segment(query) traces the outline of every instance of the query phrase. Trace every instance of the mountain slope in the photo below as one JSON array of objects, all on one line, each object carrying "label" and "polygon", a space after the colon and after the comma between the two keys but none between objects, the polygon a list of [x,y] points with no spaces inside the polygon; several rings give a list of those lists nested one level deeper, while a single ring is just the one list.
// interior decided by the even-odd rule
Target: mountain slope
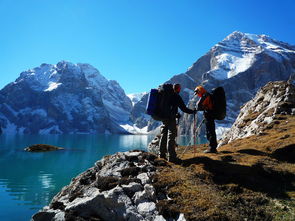
[{"label": "mountain slope", "polygon": [[[237,135],[231,142],[218,148],[218,154],[205,154],[201,151],[207,149],[206,145],[197,145],[195,154],[192,146],[183,154],[185,147],[180,147],[177,152],[183,160],[182,165],[171,165],[171,167],[163,167],[155,178],[155,187],[158,192],[165,192],[169,196],[170,200],[163,199],[158,202],[161,214],[176,214],[183,213],[187,221],[188,220],[295,220],[295,214],[295,134],[295,114],[289,111],[295,106],[295,100],[288,101],[288,108],[281,102],[271,102],[266,105],[262,105],[258,98],[262,94],[278,99],[282,94],[278,93],[277,86],[283,89],[287,82],[274,82],[267,85],[250,101],[244,106],[261,107],[261,115],[254,117],[251,112],[243,113],[249,121],[249,125],[258,120],[268,122],[266,127],[260,127],[260,133],[242,138]],[[233,127],[249,128],[252,126],[244,126],[244,121],[237,120]],[[295,90],[286,90],[283,97],[295,97]],[[263,113],[274,108],[276,111],[271,119]]]},{"label": "mountain slope", "polygon": [[109,81],[102,76],[97,69],[87,64],[73,64],[69,62],[61,61],[57,65],[43,64],[39,67],[21,73],[19,78],[14,82],[9,84],[0,91],[0,121],[4,133],[37,133],[41,134],[54,133],[129,133],[119,125],[130,123],[130,115],[132,104],[129,98],[125,95],[124,91],[116,81]]},{"label": "mountain slope", "polygon": [[[173,83],[181,83],[183,90],[181,94],[185,101],[193,108],[198,98],[193,98],[193,90],[197,85],[202,84],[209,90],[218,86],[223,86],[225,90],[227,99],[227,116],[225,120],[217,122],[217,126],[228,128],[232,125],[236,118],[242,105],[253,97],[257,91],[269,81],[286,80],[295,75],[295,47],[283,42],[275,40],[265,35],[260,35],[248,34],[235,31],[223,40],[210,49],[211,50],[199,59],[184,73],[176,75],[166,82]],[[180,123],[180,134],[191,134],[191,123],[193,121],[191,116],[185,116]],[[137,112],[138,126],[140,121]],[[144,126],[154,121],[140,125]]]}]

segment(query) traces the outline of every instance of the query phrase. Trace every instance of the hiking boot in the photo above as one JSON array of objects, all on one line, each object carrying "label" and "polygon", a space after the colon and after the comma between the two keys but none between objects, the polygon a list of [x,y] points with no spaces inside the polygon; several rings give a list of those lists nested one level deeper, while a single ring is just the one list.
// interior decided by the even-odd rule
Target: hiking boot
[{"label": "hiking boot", "polygon": [[159,157],[164,159],[167,160],[167,159],[166,155],[164,155],[160,154]]},{"label": "hiking boot", "polygon": [[215,149],[210,149],[210,148],[206,150],[205,149],[204,153],[217,153],[217,150]]},{"label": "hiking boot", "polygon": [[176,157],[177,158],[169,159],[169,162],[171,162],[175,164],[181,164],[182,162],[182,160],[181,159]]}]

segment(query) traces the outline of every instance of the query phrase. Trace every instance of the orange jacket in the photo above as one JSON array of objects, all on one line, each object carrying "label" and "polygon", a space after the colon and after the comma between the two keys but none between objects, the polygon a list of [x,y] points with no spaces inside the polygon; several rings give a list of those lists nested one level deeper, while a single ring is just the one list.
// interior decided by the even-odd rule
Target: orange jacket
[{"label": "orange jacket", "polygon": [[212,99],[209,93],[205,92],[200,99],[197,104],[197,110],[206,111],[210,110],[209,111],[213,109],[213,104]]},{"label": "orange jacket", "polygon": [[213,109],[213,103],[212,98],[209,93],[205,90],[203,86],[200,85],[195,88],[195,92],[200,98],[200,99],[197,104],[197,110],[208,111]]}]

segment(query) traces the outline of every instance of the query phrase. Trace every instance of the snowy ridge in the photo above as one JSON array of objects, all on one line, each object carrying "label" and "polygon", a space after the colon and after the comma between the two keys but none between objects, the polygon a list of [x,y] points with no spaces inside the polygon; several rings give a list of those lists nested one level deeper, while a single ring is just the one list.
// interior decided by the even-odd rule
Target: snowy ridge
[{"label": "snowy ridge", "polygon": [[73,78],[77,79],[85,77],[90,88],[94,88],[105,87],[108,85],[108,80],[100,74],[98,70],[92,66],[88,64],[81,64],[83,63],[74,64],[70,62],[65,61],[61,61],[56,65],[47,64],[43,64],[39,67],[37,67],[21,73],[19,78],[14,82],[16,84],[22,81],[27,81],[32,89],[40,91],[51,91],[58,88],[62,83],[62,78],[64,75],[68,75],[67,77],[71,76]]}]

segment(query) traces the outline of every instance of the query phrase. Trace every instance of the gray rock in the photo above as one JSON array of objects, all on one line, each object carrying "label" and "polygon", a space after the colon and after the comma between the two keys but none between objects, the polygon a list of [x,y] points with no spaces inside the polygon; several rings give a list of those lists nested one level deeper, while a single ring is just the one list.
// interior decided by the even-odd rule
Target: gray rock
[{"label": "gray rock", "polygon": [[156,204],[153,202],[142,202],[144,203],[140,203],[137,207],[138,212],[144,216],[147,216],[154,213],[156,210]]},{"label": "gray rock", "polygon": [[177,221],[186,221],[185,216],[184,218],[184,214],[181,213],[178,218]]},{"label": "gray rock", "polygon": [[221,145],[230,142],[239,138],[243,138],[248,136],[261,134],[263,130],[267,128],[275,119],[278,114],[292,114],[292,111],[295,107],[295,86],[284,81],[279,81],[275,82],[270,82],[258,91],[255,97],[244,105],[238,117],[230,130],[225,134],[220,143]]},{"label": "gray rock", "polygon": [[160,141],[161,134],[157,134],[154,138],[149,144],[148,147],[148,151],[157,155],[159,155],[160,149],[159,145]]},{"label": "gray rock", "polygon": [[63,212],[60,212],[56,213],[56,214],[54,218],[53,217],[54,221],[61,221],[65,220],[65,213]]},{"label": "gray rock", "polygon": [[144,185],[148,183],[150,183],[150,178],[147,173],[140,173],[142,174],[138,174],[137,177],[139,179],[140,179],[142,184]]},{"label": "gray rock", "polygon": [[154,201],[156,200],[155,191],[154,187],[152,185],[148,184],[147,183],[144,187],[144,191],[138,192],[135,193],[133,197],[133,200],[136,205],[139,205],[141,203],[150,201]]},{"label": "gray rock", "polygon": [[141,184],[133,182],[132,182],[127,185],[122,185],[123,190],[131,195],[133,195],[135,192],[142,191],[143,187]]}]

